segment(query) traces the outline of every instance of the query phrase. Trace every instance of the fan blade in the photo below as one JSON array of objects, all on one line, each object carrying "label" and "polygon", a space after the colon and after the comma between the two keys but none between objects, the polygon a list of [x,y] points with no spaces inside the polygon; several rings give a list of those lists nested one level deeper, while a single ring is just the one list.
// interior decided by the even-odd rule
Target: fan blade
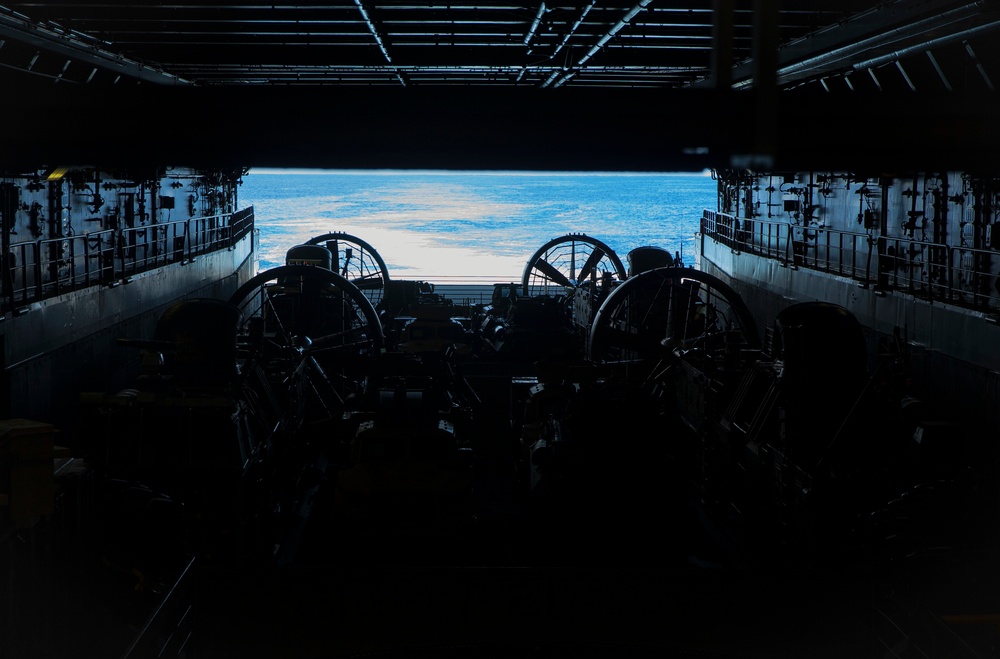
[{"label": "fan blade", "polygon": [[591,272],[601,259],[605,256],[605,252],[599,248],[595,248],[581,269],[579,276],[578,282],[583,282],[589,279]]},{"label": "fan blade", "polygon": [[538,270],[548,279],[560,285],[568,287],[574,286],[569,278],[546,261],[540,258],[534,265],[534,268]]}]

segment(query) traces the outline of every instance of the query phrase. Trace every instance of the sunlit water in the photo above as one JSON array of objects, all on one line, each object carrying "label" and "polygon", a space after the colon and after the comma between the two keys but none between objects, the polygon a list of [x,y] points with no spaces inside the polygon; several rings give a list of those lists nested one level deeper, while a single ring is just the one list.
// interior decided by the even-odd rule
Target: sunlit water
[{"label": "sunlit water", "polygon": [[260,236],[259,266],[261,270],[283,265],[286,249],[324,233],[341,230],[370,244],[385,259],[391,278],[457,282],[518,281],[530,256],[547,241],[571,233],[583,233],[609,245],[623,261],[632,248],[650,245],[681,253],[687,263],[693,262],[693,242],[703,208],[715,209],[715,182],[704,174],[604,174],[504,172],[253,170],[245,176],[239,193],[241,206],[253,205]]}]

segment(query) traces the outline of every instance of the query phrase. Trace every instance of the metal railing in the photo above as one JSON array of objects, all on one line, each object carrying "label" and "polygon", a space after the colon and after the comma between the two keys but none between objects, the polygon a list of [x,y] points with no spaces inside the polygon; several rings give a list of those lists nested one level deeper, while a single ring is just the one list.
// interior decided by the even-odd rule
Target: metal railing
[{"label": "metal railing", "polygon": [[866,286],[885,291],[894,290],[977,309],[995,306],[998,299],[993,262],[1000,254],[993,250],[954,246],[911,239],[796,225],[787,223],[738,218],[728,214],[705,210],[701,222],[701,235],[727,246],[735,253],[748,253],[776,260],[787,266],[808,268],[851,278]]},{"label": "metal railing", "polygon": [[193,655],[191,642],[195,628],[194,613],[194,569],[195,559],[192,555],[187,560],[156,607],[120,659],[166,659],[172,657],[181,658]]},{"label": "metal railing", "polygon": [[83,234],[11,244],[7,255],[0,254],[0,272],[6,272],[0,309],[4,312],[15,310],[36,301],[94,285],[113,285],[124,282],[128,277],[173,263],[186,263],[200,255],[232,247],[253,229],[254,219],[253,207],[238,212],[120,229],[110,229]]}]

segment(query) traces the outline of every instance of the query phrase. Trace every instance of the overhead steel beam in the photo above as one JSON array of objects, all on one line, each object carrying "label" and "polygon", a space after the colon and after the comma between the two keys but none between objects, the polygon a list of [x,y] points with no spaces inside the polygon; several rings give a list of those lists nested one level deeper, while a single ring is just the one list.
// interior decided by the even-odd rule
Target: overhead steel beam
[{"label": "overhead steel beam", "polygon": [[523,43],[525,46],[530,48],[530,43],[534,36],[547,10],[544,2],[541,2],[535,17],[524,38]]},{"label": "overhead steel beam", "polygon": [[[747,130],[747,108],[767,107],[756,99],[757,91],[630,89],[585,89],[573,85],[544,90],[533,87],[321,87],[169,88],[150,85],[116,90],[39,83],[23,90],[18,103],[8,104],[6,120],[19,129],[0,134],[0,170],[98,160],[118,166],[163,165],[416,169],[672,171],[734,166],[733,156],[753,154],[758,146],[753,130]],[[784,91],[774,111],[774,168],[890,171],[911,171],[915,168],[996,170],[996,153],[1000,152],[1000,101],[995,94],[929,95],[914,103],[912,94],[861,92],[839,95]],[[547,132],[543,140],[524,126],[537,125],[538,116],[559,117],[560,130]],[[155,125],[155,140],[108,139],[108,135],[145,135]],[[840,131],[816,130],[834,124],[853,126],[850,140]],[[122,112],[121,107],[142,107],[142,112]],[[614,127],[636,127],[624,132]]]},{"label": "overhead steel beam", "polygon": [[[385,57],[386,62],[392,65],[393,61],[381,36],[380,31],[371,18],[364,6],[362,0],[355,0],[355,3],[363,19],[383,56]],[[408,85],[408,79],[398,70],[394,70],[394,75],[404,87]]]},{"label": "overhead steel beam", "polygon": [[913,92],[917,91],[916,87],[912,80],[905,70],[905,69],[900,61],[896,60],[895,65],[897,69],[901,75],[905,83],[909,89]]},{"label": "overhead steel beam", "polygon": [[[927,42],[925,35],[939,36],[943,27],[956,26],[956,31],[968,26],[969,21],[981,20],[988,10],[997,6],[996,0],[978,0],[956,6],[955,0],[896,0],[858,14],[842,22],[783,45],[777,56],[776,65],[777,85],[783,85],[803,79],[851,68],[853,63],[870,58],[872,53],[884,48],[909,47],[918,41]],[[736,90],[752,87],[755,64],[752,58],[734,66],[732,74],[733,86]],[[694,86],[708,86],[707,80]]]},{"label": "overhead steel beam", "polygon": [[581,67],[598,52],[641,11],[653,1],[651,0],[641,0],[638,4],[631,9],[603,36],[598,41],[577,63],[576,68]]},{"label": "overhead steel beam", "polygon": [[933,53],[929,48],[925,53],[942,83],[946,91],[950,92],[954,91],[948,79]]},{"label": "overhead steel beam", "polygon": [[[777,72],[779,85],[847,64],[858,70],[872,68],[870,64],[855,64],[858,58],[878,48],[891,47],[897,43],[920,38],[927,33],[939,33],[942,29],[962,22],[975,16],[982,8],[982,2],[976,2],[953,10],[908,24],[890,28],[879,34],[830,51],[805,60],[780,67]],[[925,48],[926,40],[921,39],[917,49]],[[895,59],[890,56],[886,63]]]},{"label": "overhead steel beam", "polygon": [[897,49],[879,56],[854,63],[851,67],[857,70],[863,70],[869,68],[876,68],[885,64],[889,64],[909,55],[941,47],[976,37],[989,32],[1000,30],[1000,19],[967,29],[914,44],[905,48]]},{"label": "overhead steel beam", "polygon": [[732,81],[733,47],[735,0],[713,0],[712,51],[710,78],[711,86],[716,89],[728,89]]},{"label": "overhead steel beam", "polygon": [[778,95],[776,65],[778,56],[779,36],[777,3],[770,0],[753,0],[754,14],[753,30],[754,92],[753,116],[754,136],[752,152],[735,154],[733,165],[737,167],[768,171],[773,168],[777,149],[776,132],[778,109]]},{"label": "overhead steel beam", "polygon": [[995,91],[995,88],[984,66],[975,53],[971,43],[966,42],[964,45],[967,53],[974,63],[987,88],[991,91]]},{"label": "overhead steel beam", "polygon": [[45,51],[112,71],[119,74],[160,85],[189,85],[193,82],[168,72],[128,58],[83,41],[77,34],[70,30],[60,31],[34,23],[28,17],[0,6],[0,36],[25,43]]},{"label": "overhead steel beam", "polygon": [[584,21],[591,10],[596,4],[596,0],[593,0],[582,8],[579,16],[568,31],[566,33],[561,41],[556,47],[552,55],[553,57],[561,51],[565,46],[569,40],[577,31],[580,26]]},{"label": "overhead steel beam", "polygon": [[[640,2],[632,8],[620,19],[577,61],[572,70],[567,72],[555,85],[558,86],[564,84],[571,78],[595,55],[620,31],[641,11],[650,4],[653,0],[640,0]],[[541,85],[546,86],[551,83],[551,78]]]}]

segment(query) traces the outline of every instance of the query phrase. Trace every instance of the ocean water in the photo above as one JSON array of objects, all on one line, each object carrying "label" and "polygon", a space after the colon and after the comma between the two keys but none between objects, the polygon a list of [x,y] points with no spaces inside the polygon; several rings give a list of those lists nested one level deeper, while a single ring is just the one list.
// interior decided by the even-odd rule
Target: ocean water
[{"label": "ocean water", "polygon": [[709,174],[673,173],[667,174],[393,171],[251,170],[244,178],[239,193],[240,206],[253,205],[260,237],[259,270],[283,265],[286,250],[320,234],[341,230],[370,244],[384,258],[391,278],[457,282],[519,281],[526,263],[536,250],[550,240],[570,233],[582,233],[608,244],[623,261],[632,248],[653,245],[681,254],[686,263],[692,264],[694,240],[703,208],[715,209],[715,183]]}]

